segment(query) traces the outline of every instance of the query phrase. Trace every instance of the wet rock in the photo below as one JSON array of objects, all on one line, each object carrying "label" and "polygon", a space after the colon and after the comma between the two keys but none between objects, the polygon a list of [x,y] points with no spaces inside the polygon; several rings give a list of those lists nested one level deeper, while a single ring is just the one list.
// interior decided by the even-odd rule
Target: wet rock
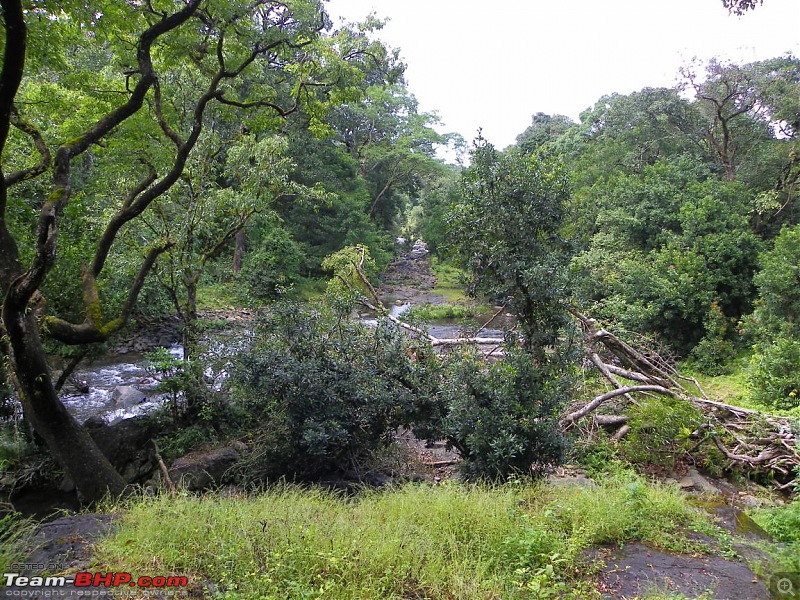
[{"label": "wet rock", "polygon": [[720,490],[715,486],[705,477],[698,472],[697,469],[691,468],[687,471],[687,475],[681,478],[678,484],[681,489],[688,492],[696,492],[716,496],[721,494]]},{"label": "wet rock", "polygon": [[631,543],[607,558],[601,574],[601,588],[607,598],[627,598],[642,597],[660,590],[673,594],[681,594],[690,598],[707,597],[718,599],[764,600],[770,597],[768,589],[745,563],[714,556],[680,556],[663,553],[639,543]]},{"label": "wet rock", "polygon": [[208,451],[191,453],[175,461],[169,470],[170,477],[175,484],[192,491],[198,491],[223,482],[226,472],[241,458],[239,453],[234,447],[224,447]]},{"label": "wet rock", "polygon": [[142,403],[147,400],[147,396],[140,390],[132,386],[117,386],[112,390],[111,397],[111,404],[117,408],[128,408]]},{"label": "wet rock", "polygon": [[118,519],[118,515],[98,514],[80,514],[61,518],[39,525],[30,538],[31,551],[23,562],[29,566],[30,575],[46,572],[57,572],[69,569],[84,569],[90,565],[92,545],[112,531],[114,524]]},{"label": "wet rock", "polygon": [[412,257],[417,258],[425,257],[428,253],[427,244],[423,240],[419,239],[414,242],[411,252]]},{"label": "wet rock", "polygon": [[[103,514],[83,514],[63,517],[38,526],[28,541],[30,552],[22,562],[14,564],[12,572],[27,578],[45,575],[87,570],[91,568],[93,546],[102,538],[110,534],[119,516]],[[1,593],[4,597],[47,598],[53,597],[66,598],[84,598],[88,596],[87,588],[68,584],[60,587],[14,586],[5,587]],[[114,597],[110,588],[91,588],[91,596],[96,597]]]},{"label": "wet rock", "polygon": [[740,501],[743,506],[747,508],[760,508],[764,503],[756,497],[750,494],[744,493],[740,493]]}]

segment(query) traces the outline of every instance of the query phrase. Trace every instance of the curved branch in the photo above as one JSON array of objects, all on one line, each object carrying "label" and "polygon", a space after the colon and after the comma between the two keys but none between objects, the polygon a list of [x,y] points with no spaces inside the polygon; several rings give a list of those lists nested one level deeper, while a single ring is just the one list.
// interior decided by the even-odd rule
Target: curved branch
[{"label": "curved branch", "polygon": [[562,418],[560,422],[561,426],[572,423],[585,416],[607,401],[618,396],[626,395],[635,392],[653,392],[659,394],[673,397],[677,397],[676,393],[661,386],[653,385],[643,385],[639,386],[628,386],[615,389],[598,396],[578,410],[571,413]]},{"label": "curved branch", "polygon": [[32,138],[35,147],[41,158],[39,163],[31,167],[10,174],[5,176],[5,183],[6,187],[10,187],[15,184],[38,176],[45,172],[49,167],[51,163],[51,154],[39,130],[30,122],[21,118],[15,108],[12,107],[11,120],[11,124],[18,129]]},{"label": "curved branch", "polygon": [[100,314],[99,299],[96,295],[96,283],[89,273],[85,274],[85,290],[84,294],[86,298],[94,298],[95,305],[87,307],[87,319],[82,324],[74,324],[60,318],[51,316],[43,317],[43,332],[52,338],[69,345],[74,345],[103,342],[127,324],[145,280],[155,263],[156,259],[175,244],[171,241],[167,241],[150,249],[128,293],[126,301],[117,317],[104,324],[99,324]]},{"label": "curved branch", "polygon": [[[202,0],[188,0],[184,8],[156,23],[143,32],[137,44],[137,56],[140,78],[127,101],[99,119],[80,136],[60,146],[56,152],[53,176],[53,186],[41,209],[36,235],[35,255],[28,272],[17,278],[7,293],[6,302],[15,311],[22,311],[34,293],[40,286],[52,266],[55,258],[58,216],[67,202],[71,191],[70,180],[71,160],[85,151],[90,145],[98,142],[114,128],[140,110],[146,95],[156,79],[150,54],[151,47],[159,37],[180,26],[192,16]],[[0,113],[3,109],[3,92],[0,88]]]}]

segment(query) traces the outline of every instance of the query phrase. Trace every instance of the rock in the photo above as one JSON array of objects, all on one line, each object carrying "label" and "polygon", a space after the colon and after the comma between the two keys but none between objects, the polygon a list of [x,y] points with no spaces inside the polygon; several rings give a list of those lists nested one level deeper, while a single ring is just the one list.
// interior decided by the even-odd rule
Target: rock
[{"label": "rock", "polygon": [[92,544],[110,533],[118,516],[106,514],[81,514],[64,517],[39,525],[34,532],[30,540],[30,547],[33,549],[24,562],[31,567],[41,567],[37,569],[30,569],[29,573],[33,575],[45,572],[59,572],[71,569],[85,569],[90,565]]},{"label": "rock", "polygon": [[691,478],[694,483],[694,487],[703,494],[719,495],[720,493],[719,489],[712,484],[694,468],[690,468],[687,473],[687,476]]},{"label": "rock", "polygon": [[423,257],[427,255],[428,251],[426,243],[423,240],[419,239],[414,242],[411,252],[412,257]]},{"label": "rock", "polygon": [[678,484],[681,489],[688,492],[695,491],[704,494],[717,496],[721,494],[720,490],[712,484],[694,468],[690,468],[687,473],[687,475],[681,478]]},{"label": "rock", "polygon": [[[97,541],[111,532],[119,515],[82,514],[57,519],[39,526],[28,541],[29,546],[34,550],[18,566],[15,571],[20,577],[34,577],[42,575],[62,574],[66,571],[85,571],[92,566],[92,547]],[[3,597],[44,598],[56,597],[63,598],[84,598],[88,596],[114,598],[117,594],[114,590],[103,587],[95,588],[78,587],[74,583],[56,587],[29,585],[21,586],[13,585],[5,587],[0,593]]]},{"label": "rock", "polygon": [[192,453],[176,460],[169,470],[170,477],[175,484],[192,491],[197,491],[205,489],[214,484],[222,483],[226,472],[241,458],[239,453],[234,447],[224,447],[208,451]]},{"label": "rock", "polygon": [[615,551],[604,561],[606,565],[600,568],[600,580],[603,589],[610,593],[607,597],[618,598],[629,598],[640,597],[660,591],[666,596],[680,595],[691,598],[706,597],[709,590],[713,590],[712,598],[735,598],[739,600],[761,600],[771,597],[766,587],[746,564],[735,560],[709,555],[671,555],[634,541]]},{"label": "rock", "polygon": [[85,426],[91,436],[101,450],[118,472],[133,477],[125,480],[131,483],[141,481],[144,476],[148,474],[155,468],[150,459],[150,449],[148,445],[156,432],[156,426],[152,420],[144,417],[137,417],[123,420],[111,425],[103,423],[99,425],[90,419]]},{"label": "rock", "polygon": [[760,508],[764,503],[756,497],[750,494],[744,493],[740,493],[740,501],[743,506],[747,508]]},{"label": "rock", "polygon": [[112,405],[118,408],[126,408],[138,405],[147,400],[147,396],[140,390],[132,386],[116,386],[111,393],[111,401]]}]

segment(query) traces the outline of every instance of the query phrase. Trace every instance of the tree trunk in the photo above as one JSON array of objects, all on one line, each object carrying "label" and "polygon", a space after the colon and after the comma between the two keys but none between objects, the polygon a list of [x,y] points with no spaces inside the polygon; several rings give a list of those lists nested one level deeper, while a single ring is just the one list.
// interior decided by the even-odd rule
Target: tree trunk
[{"label": "tree trunk", "polygon": [[233,275],[238,275],[242,268],[245,250],[246,234],[244,229],[242,229],[236,233],[235,240],[235,247],[232,268]]},{"label": "tree trunk", "polygon": [[44,440],[53,456],[76,487],[79,495],[84,502],[96,502],[108,494],[117,497],[122,495],[127,487],[125,482],[102,453],[86,431],[68,411],[60,401],[53,386],[53,381],[40,340],[35,312],[15,310],[6,303],[2,316],[11,351],[11,359],[25,416],[35,430]]}]

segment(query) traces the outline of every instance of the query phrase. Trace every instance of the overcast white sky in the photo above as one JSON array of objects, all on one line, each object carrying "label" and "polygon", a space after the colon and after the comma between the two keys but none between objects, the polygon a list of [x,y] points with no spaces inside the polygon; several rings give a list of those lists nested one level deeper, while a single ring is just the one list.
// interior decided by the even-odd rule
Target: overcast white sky
[{"label": "overcast white sky", "polygon": [[407,68],[408,87],[420,102],[421,111],[437,111],[444,122],[443,131],[456,131],[470,141],[481,126],[485,138],[501,149],[510,144],[529,124],[532,113],[564,114],[577,121],[580,113],[604,95],[615,92],[627,94],[645,87],[670,86],[676,82],[679,68],[695,57],[706,59],[714,57],[745,63],[791,53],[800,56],[800,0],[769,0],[743,17],[730,16],[717,0],[328,0],[328,10],[335,23],[360,21],[371,12],[391,19],[378,36],[392,47],[399,47]]}]

